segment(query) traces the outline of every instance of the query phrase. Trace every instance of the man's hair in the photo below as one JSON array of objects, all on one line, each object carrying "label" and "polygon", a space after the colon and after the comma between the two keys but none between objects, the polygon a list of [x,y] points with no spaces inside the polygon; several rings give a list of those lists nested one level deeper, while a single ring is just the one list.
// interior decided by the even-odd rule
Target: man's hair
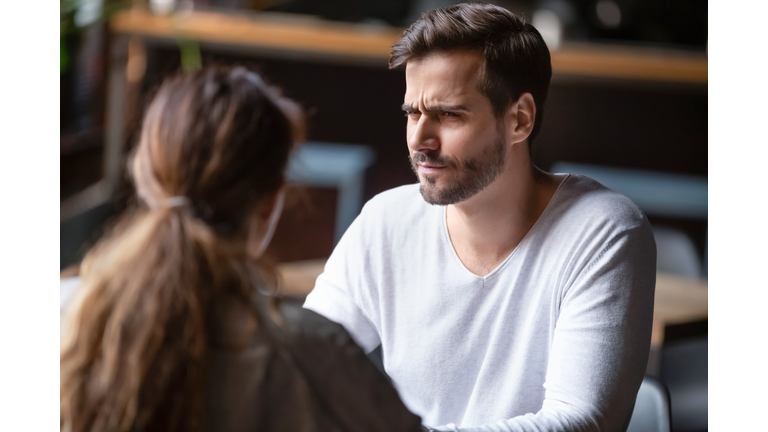
[{"label": "man's hair", "polygon": [[478,82],[478,90],[489,99],[497,119],[525,92],[532,94],[536,107],[535,125],[528,139],[529,145],[538,134],[540,127],[552,72],[549,51],[540,33],[521,17],[501,7],[482,3],[470,3],[449,6],[426,12],[404,32],[404,37],[394,44],[389,64],[390,69],[403,65],[412,59],[420,59],[435,53],[446,53],[460,50],[477,51],[483,56],[484,64]]}]

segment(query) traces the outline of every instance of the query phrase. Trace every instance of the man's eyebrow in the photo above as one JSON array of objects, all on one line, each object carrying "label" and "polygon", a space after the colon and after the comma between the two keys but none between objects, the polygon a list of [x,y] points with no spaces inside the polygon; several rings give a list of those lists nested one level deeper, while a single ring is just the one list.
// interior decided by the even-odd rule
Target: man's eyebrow
[{"label": "man's eyebrow", "polygon": [[[469,111],[466,107],[462,105],[439,105],[435,106],[431,106],[424,109],[428,112],[436,112],[459,111]],[[419,111],[408,104],[402,104],[402,111]]]}]

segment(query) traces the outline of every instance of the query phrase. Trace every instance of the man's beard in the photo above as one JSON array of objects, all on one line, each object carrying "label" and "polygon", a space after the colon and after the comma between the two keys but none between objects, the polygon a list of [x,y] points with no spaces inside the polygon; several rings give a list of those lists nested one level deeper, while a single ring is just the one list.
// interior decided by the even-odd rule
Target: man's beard
[{"label": "man's beard", "polygon": [[[457,204],[470,198],[491,184],[504,170],[507,148],[504,138],[503,128],[498,129],[495,143],[484,152],[479,157],[458,162],[446,156],[438,156],[430,153],[416,152],[410,157],[412,169],[420,180],[420,191],[425,201],[433,205],[442,205]],[[417,162],[424,162],[443,166],[455,172],[454,178],[444,187],[438,189],[434,177],[429,175],[419,176]]]}]

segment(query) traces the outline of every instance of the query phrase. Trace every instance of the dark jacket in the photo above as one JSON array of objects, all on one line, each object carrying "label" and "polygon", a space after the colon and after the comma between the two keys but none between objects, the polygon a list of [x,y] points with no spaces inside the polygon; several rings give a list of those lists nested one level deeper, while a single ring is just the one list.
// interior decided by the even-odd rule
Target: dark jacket
[{"label": "dark jacket", "polygon": [[[244,349],[215,351],[213,357],[207,429],[213,431],[258,431],[283,432],[314,431],[417,432],[422,431],[420,417],[408,411],[385,375],[380,372],[342,326],[301,307],[301,302],[281,297],[277,302],[280,316],[257,332],[251,343]],[[269,314],[263,297],[258,303],[262,316]]]}]

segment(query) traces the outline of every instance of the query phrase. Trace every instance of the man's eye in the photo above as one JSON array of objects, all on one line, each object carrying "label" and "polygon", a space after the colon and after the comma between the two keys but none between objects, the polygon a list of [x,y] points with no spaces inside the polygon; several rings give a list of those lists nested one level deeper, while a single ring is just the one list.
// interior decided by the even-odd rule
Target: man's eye
[{"label": "man's eye", "polygon": [[404,113],[405,117],[409,117],[416,116],[420,113],[416,111],[407,111]]},{"label": "man's eye", "polygon": [[443,116],[450,117],[459,117],[459,114],[452,112],[442,112]]}]

